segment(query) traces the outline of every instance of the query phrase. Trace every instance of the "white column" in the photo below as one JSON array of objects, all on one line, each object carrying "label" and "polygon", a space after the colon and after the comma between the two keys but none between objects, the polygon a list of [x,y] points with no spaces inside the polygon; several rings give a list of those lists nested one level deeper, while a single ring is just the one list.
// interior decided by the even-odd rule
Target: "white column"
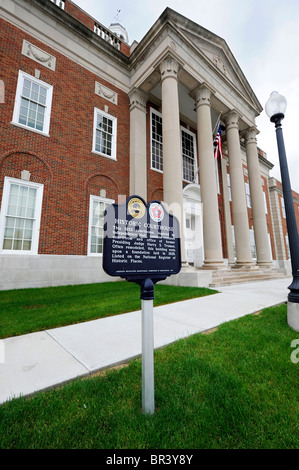
[{"label": "white column", "polygon": [[219,215],[217,186],[215,170],[215,166],[212,129],[210,100],[211,94],[210,90],[204,86],[200,86],[196,91],[197,126],[200,179],[201,196],[203,205],[203,221],[204,243],[204,252],[205,258],[203,267],[215,268],[224,265],[222,249],[221,234]]},{"label": "white column", "polygon": [[146,109],[147,95],[138,89],[134,89],[129,93],[130,103],[130,195],[136,194],[142,197],[147,203],[147,176],[146,153]]},{"label": "white column", "polygon": [[228,150],[231,188],[232,200],[232,215],[235,232],[235,237],[237,257],[236,266],[253,266],[250,238],[247,207],[246,200],[244,178],[242,165],[239,132],[239,118],[236,112],[233,111],[223,117],[226,124],[226,129]]},{"label": "white column", "polygon": [[183,196],[182,189],[182,160],[180,130],[179,108],[178,89],[178,77],[179,65],[176,60],[170,58],[165,60],[160,64],[162,97],[162,127],[163,149],[163,185],[164,201],[167,205],[169,210],[178,218],[181,229],[181,252],[182,264],[187,264],[185,251],[184,230]]},{"label": "white column", "polygon": [[245,140],[248,172],[250,190],[254,230],[257,259],[257,265],[268,267],[272,265],[269,242],[267,227],[264,201],[260,171],[259,166],[257,145],[256,144],[256,136],[258,132],[256,128],[254,127],[246,130],[244,134]]}]

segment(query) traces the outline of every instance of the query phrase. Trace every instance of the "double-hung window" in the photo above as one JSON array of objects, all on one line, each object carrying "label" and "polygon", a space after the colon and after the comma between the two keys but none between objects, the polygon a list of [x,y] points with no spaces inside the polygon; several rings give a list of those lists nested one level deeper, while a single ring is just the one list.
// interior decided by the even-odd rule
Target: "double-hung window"
[{"label": "double-hung window", "polygon": [[90,198],[89,224],[88,237],[88,255],[102,255],[103,249],[104,227],[104,212],[107,206],[108,205],[114,203],[114,200],[109,199],[101,197],[91,195]]},{"label": "double-hung window", "polygon": [[116,159],[116,144],[117,122],[117,118],[106,113],[96,108],[95,107],[94,114],[94,122],[93,145],[93,152],[98,153],[107,157],[114,159]]},{"label": "double-hung window", "polygon": [[245,190],[246,194],[247,206],[249,208],[251,208],[251,202],[250,187],[248,183],[245,183]]},{"label": "double-hung window", "polygon": [[6,177],[4,183],[2,202],[0,216],[0,251],[10,253],[26,253],[37,254],[38,248],[39,233],[42,203],[43,185],[16,179]]},{"label": "double-hung window", "polygon": [[19,70],[19,75],[12,123],[40,133],[49,135],[50,118],[53,90],[53,86],[27,74]]},{"label": "double-hung window", "polygon": [[162,115],[156,111],[151,108],[151,168],[163,172],[163,154],[162,133]]},{"label": "double-hung window", "polygon": [[191,132],[184,128],[181,128],[181,144],[183,164],[183,179],[186,181],[191,183],[197,180],[196,161],[196,145],[195,134]]},{"label": "double-hung window", "polygon": [[[185,128],[181,127],[181,132],[180,136],[181,142],[182,164],[183,170],[183,180],[192,183],[195,179],[197,182],[197,171],[196,140],[195,134]],[[152,109],[151,110],[151,168],[158,171],[163,172],[163,149],[162,126],[162,115],[158,112]]]}]

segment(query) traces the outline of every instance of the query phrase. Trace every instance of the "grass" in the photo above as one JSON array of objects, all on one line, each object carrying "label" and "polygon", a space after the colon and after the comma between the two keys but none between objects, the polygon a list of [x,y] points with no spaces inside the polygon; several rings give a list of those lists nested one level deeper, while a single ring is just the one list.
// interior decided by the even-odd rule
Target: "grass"
[{"label": "grass", "polygon": [[141,359],[135,360],[119,370],[111,370],[83,379],[79,379],[64,386],[47,392],[42,392],[31,398],[16,399],[0,406],[0,448],[7,449],[81,448],[116,449],[297,449],[299,445],[298,418],[298,364],[291,362],[291,343],[297,335],[287,325],[285,305],[263,310],[259,315],[250,315],[222,325],[211,334],[197,334],[174,343],[155,352],[155,399],[156,411],[153,416],[143,416],[141,408]]},{"label": "grass", "polygon": [[[57,287],[0,291],[0,338],[10,337],[42,330],[119,314],[141,309],[140,287],[134,283],[122,282],[107,282],[107,283]],[[157,283],[155,287],[155,295],[154,306],[212,294],[217,291],[204,288],[170,286]]]}]

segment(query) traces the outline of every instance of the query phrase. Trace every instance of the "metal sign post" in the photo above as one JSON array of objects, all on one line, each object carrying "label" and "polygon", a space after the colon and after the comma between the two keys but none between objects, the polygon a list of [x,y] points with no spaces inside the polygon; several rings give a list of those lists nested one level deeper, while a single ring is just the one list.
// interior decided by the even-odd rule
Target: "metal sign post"
[{"label": "metal sign post", "polygon": [[151,279],[145,279],[144,283],[141,287],[142,311],[142,409],[144,414],[154,414],[155,409],[154,386],[154,341],[153,318],[153,309],[154,285]]},{"label": "metal sign post", "polygon": [[142,408],[144,413],[153,414],[155,410],[154,389],[154,346],[153,313],[154,284],[173,274],[177,274],[181,270],[180,230],[178,220],[172,215],[167,213],[160,201],[151,201],[148,205],[138,196],[130,196],[124,204],[112,204],[108,206],[105,212],[103,250],[103,269],[109,275],[124,278],[130,282],[134,282],[140,285],[140,296],[142,303]]}]

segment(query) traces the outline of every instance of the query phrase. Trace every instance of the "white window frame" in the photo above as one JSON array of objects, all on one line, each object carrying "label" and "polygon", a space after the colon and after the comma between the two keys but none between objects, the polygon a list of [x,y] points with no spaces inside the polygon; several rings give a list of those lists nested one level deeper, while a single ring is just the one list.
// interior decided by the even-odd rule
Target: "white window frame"
[{"label": "white window frame", "polygon": [[286,249],[286,253],[288,257],[289,261],[290,259],[290,252],[289,241],[288,234],[286,234],[285,237]]},{"label": "white window frame", "polygon": [[227,173],[227,179],[228,189],[229,201],[232,201],[231,186],[230,178],[230,174]]},{"label": "white window frame", "polygon": [[[189,183],[193,183],[194,182],[198,183],[198,179],[197,154],[197,147],[196,136],[193,132],[182,126],[180,128],[181,152],[182,160],[182,169],[183,173],[182,177],[183,181],[185,181]],[[193,139],[193,148],[194,152],[193,161],[193,167],[194,177],[192,181],[184,178],[184,164],[183,145],[182,132],[186,132],[185,133],[190,135]]]},{"label": "white window frame", "polygon": [[[151,108],[150,111],[150,140],[151,158],[151,169],[160,173],[163,173],[163,169],[160,169],[153,166],[153,148],[152,125],[152,118],[153,114],[157,115],[158,117],[162,119],[162,114],[155,110],[156,109]],[[162,141],[160,142],[162,149],[162,168],[163,168],[163,138],[162,136]]]},{"label": "white window frame", "polygon": [[282,195],[280,199],[281,204],[282,214],[283,218],[286,218],[286,214],[285,205],[284,198]]},{"label": "white window frame", "polygon": [[234,258],[237,259],[237,249],[236,244],[235,233],[235,229],[233,224],[232,226],[232,232],[233,246]]},{"label": "white window frame", "polygon": [[116,201],[115,200],[106,198],[99,196],[94,195],[90,195],[89,215],[88,234],[88,243],[87,252],[88,256],[102,256],[102,253],[95,253],[91,251],[91,244],[92,230],[93,210],[93,203],[96,202],[101,202],[107,205],[112,204]]},{"label": "white window frame", "polygon": [[257,258],[256,250],[255,239],[254,230],[253,228],[249,230],[250,236],[250,240],[252,256],[253,260],[256,260]]},{"label": "white window frame", "polygon": [[54,3],[55,4],[60,8],[64,10],[65,8],[65,0],[51,0],[53,4]]},{"label": "white window frame", "polygon": [[[116,154],[117,132],[117,118],[97,108],[94,108],[94,114],[93,137],[93,143],[92,152],[98,155],[100,155],[113,160],[116,160]],[[96,150],[96,142],[97,120],[97,116],[100,115],[112,121],[112,132],[111,151],[111,155],[108,154],[104,152],[100,152],[99,150]]]},{"label": "white window frame", "polygon": [[[189,183],[193,183],[195,181],[190,181],[184,178],[184,166],[183,168],[184,162],[183,156],[182,135],[183,131],[193,137],[194,162],[194,178],[196,183],[198,183],[198,174],[197,153],[197,149],[196,134],[186,128],[187,127],[180,126],[180,142],[181,148],[182,170],[182,180]],[[154,109],[150,107],[150,142],[151,160],[151,164],[150,168],[153,170],[163,174],[163,169],[162,169],[158,168],[153,165],[153,130],[152,125],[153,115],[158,116],[162,121],[162,114]],[[162,142],[157,141],[158,144],[161,144],[162,152],[162,168],[163,168],[163,135],[161,141]],[[162,124],[163,127],[163,121]]]},{"label": "white window frame", "polygon": [[[49,136],[50,120],[52,103],[53,91],[53,86],[34,77],[20,70],[18,76],[18,80],[16,92],[14,109],[13,116],[11,124],[38,133],[42,135]],[[46,98],[44,119],[43,126],[43,130],[36,129],[30,126],[23,124],[19,122],[21,103],[23,90],[24,80],[27,79],[36,84],[43,87],[47,90]]]},{"label": "white window frame", "polygon": [[246,195],[247,207],[249,208],[253,207],[251,205],[251,199],[250,188],[249,183],[246,183],[245,181],[245,189]]},{"label": "white window frame", "polygon": [[265,209],[265,213],[266,215],[268,214],[267,201],[266,194],[263,190],[264,203]]},{"label": "white window frame", "polygon": [[[3,191],[1,208],[0,213],[0,253],[11,254],[37,254],[38,252],[39,237],[42,206],[43,192],[44,185],[37,183],[25,181],[24,180],[7,177],[5,177]],[[23,250],[3,249],[4,236],[6,225],[6,221],[10,192],[11,184],[15,184],[37,189],[35,210],[33,228],[32,233],[31,246],[31,250]]]}]

